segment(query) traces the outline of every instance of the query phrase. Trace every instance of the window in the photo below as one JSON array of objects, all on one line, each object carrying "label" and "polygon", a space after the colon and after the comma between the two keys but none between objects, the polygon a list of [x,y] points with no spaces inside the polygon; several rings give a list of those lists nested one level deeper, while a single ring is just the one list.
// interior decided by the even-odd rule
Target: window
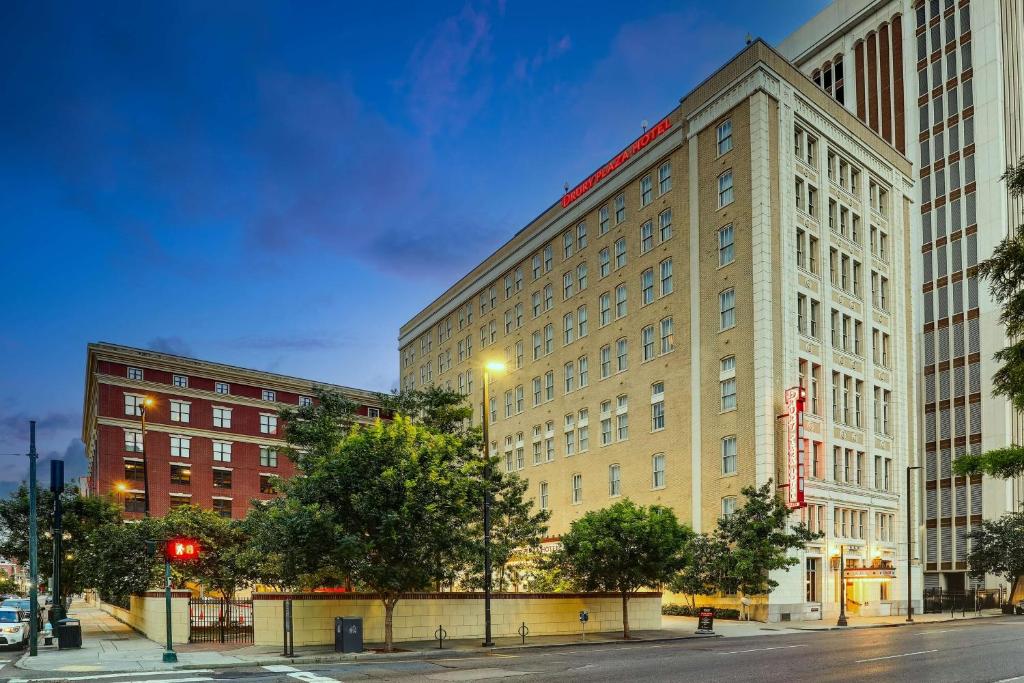
[{"label": "window", "polygon": [[533,405],[538,406],[542,401],[542,386],[541,379],[538,375],[538,377],[533,378],[532,382],[533,392]]},{"label": "window", "polygon": [[735,291],[732,287],[720,293],[720,329],[723,330],[729,329],[735,326]]},{"label": "window", "polygon": [[180,495],[172,493],[169,504],[169,508],[173,509],[191,504],[191,495]]},{"label": "window", "polygon": [[652,385],[652,389],[651,410],[652,432],[664,429],[665,423],[664,392],[664,383],[658,382]]},{"label": "window", "polygon": [[532,259],[532,274],[533,280],[538,280],[542,273],[542,265],[541,258],[540,254],[535,254]]},{"label": "window", "polygon": [[722,498],[722,513],[723,517],[728,517],[735,513],[736,509],[736,498],[731,496]]},{"label": "window", "polygon": [[213,488],[230,489],[232,486],[232,471],[228,469],[216,468],[213,471]]},{"label": "window", "polygon": [[213,441],[213,460],[220,462],[231,462],[232,443],[219,441]]},{"label": "window", "polygon": [[124,430],[124,450],[128,452],[143,452],[144,450],[142,439],[142,433],[139,431]]},{"label": "window", "polygon": [[589,331],[588,326],[588,314],[586,305],[582,305],[577,310],[577,323],[578,331],[577,336],[580,338],[587,336]]},{"label": "window", "polygon": [[663,242],[672,237],[672,213],[671,209],[667,209],[659,214],[659,225],[660,241]]},{"label": "window", "polygon": [[622,441],[628,439],[629,434],[628,427],[628,397],[624,395],[617,397],[617,407],[616,411],[617,423],[617,440]]},{"label": "window", "polygon": [[610,226],[609,209],[606,204],[599,209],[599,233],[603,235],[608,232]]},{"label": "window", "polygon": [[523,385],[517,385],[515,388],[515,410],[516,414],[522,413],[524,409],[524,389]]},{"label": "window", "polygon": [[[544,271],[546,272],[550,272],[553,266],[553,248],[551,244],[549,244],[544,247],[543,251]],[[493,303],[493,296],[492,301]]]},{"label": "window", "polygon": [[260,465],[266,467],[276,467],[278,463],[278,457],[277,450],[273,448],[265,446],[260,446]]},{"label": "window", "polygon": [[569,393],[575,389],[575,366],[573,361],[570,361],[563,366],[564,378],[564,389],[565,393]]},{"label": "window", "polygon": [[573,455],[575,452],[575,415],[571,413],[564,417],[564,427],[565,453],[567,457]]},{"label": "window", "polygon": [[579,384],[581,388],[589,385],[589,368],[588,357],[585,355],[580,357],[577,361]]},{"label": "window", "polygon": [[731,378],[720,381],[721,397],[721,408],[722,412],[736,409],[736,378]]},{"label": "window", "polygon": [[674,343],[673,320],[671,316],[660,320],[661,353],[668,353],[674,349]]},{"label": "window", "polygon": [[615,315],[616,319],[621,318],[628,314],[627,295],[627,287],[625,284],[621,284],[616,287],[615,294]]},{"label": "window", "polygon": [[511,417],[513,412],[513,393],[511,389],[505,392],[504,397],[504,416],[506,419]]},{"label": "window", "polygon": [[722,463],[722,473],[727,475],[737,473],[737,436],[728,436],[721,439]]},{"label": "window", "polygon": [[615,251],[615,268],[618,269],[626,265],[627,259],[626,242],[625,238],[620,238],[614,243]]},{"label": "window", "polygon": [[626,215],[625,202],[625,198],[623,194],[619,194],[614,198],[615,216],[616,225],[622,223],[625,219]]},{"label": "window", "polygon": [[545,385],[545,394],[546,400],[554,400],[554,375],[553,371],[549,371],[544,375]]},{"label": "window", "polygon": [[124,463],[124,477],[126,481],[144,482],[145,477],[144,466],[141,461],[127,460]]},{"label": "window", "polygon": [[653,269],[646,269],[641,275],[641,305],[646,305],[652,303],[654,299],[654,280]]},{"label": "window", "polygon": [[172,383],[175,387],[186,388],[188,387],[188,377],[184,375],[178,375],[176,374],[172,376]]},{"label": "window", "polygon": [[541,510],[549,510],[549,497],[548,482],[540,482],[539,489],[539,501]]},{"label": "window", "polygon": [[653,248],[653,225],[652,221],[648,220],[641,225],[640,230],[640,253],[643,254]]},{"label": "window", "polygon": [[611,322],[611,300],[609,292],[605,292],[600,295],[599,300],[599,322],[600,326],[605,326]]},{"label": "window", "polygon": [[643,176],[640,182],[640,201],[642,207],[650,204],[653,196],[653,186],[650,174]]},{"label": "window", "polygon": [[617,463],[609,466],[608,474],[609,488],[609,497],[615,497],[621,495],[621,468]]},{"label": "window", "polygon": [[568,231],[563,234],[563,255],[564,259],[568,259],[572,257],[575,247],[575,237],[573,231]]},{"label": "window", "polygon": [[601,432],[601,446],[612,444],[612,424],[610,412],[611,401],[603,401],[600,406],[601,410],[601,420],[600,424]]},{"label": "window", "polygon": [[734,261],[734,230],[731,224],[718,230],[718,242],[719,266],[724,266]]},{"label": "window", "polygon": [[573,295],[575,282],[574,274],[570,271],[563,274],[563,301],[569,298]]},{"label": "window", "polygon": [[187,465],[172,465],[170,467],[170,483],[176,485],[181,485],[186,486],[190,484],[191,468]]},{"label": "window", "polygon": [[572,504],[579,504],[582,500],[582,475],[577,473],[572,475]]},{"label": "window", "polygon": [[544,350],[546,355],[553,352],[553,342],[554,336],[553,329],[553,325],[550,323],[544,326]]},{"label": "window", "polygon": [[665,486],[665,454],[656,454],[652,456],[652,488],[658,489]]},{"label": "window", "polygon": [[276,401],[276,392],[272,390],[266,390],[265,388],[262,392],[262,400],[267,401],[272,401],[270,402]]},{"label": "window", "polygon": [[673,275],[672,270],[672,259],[668,258],[660,263],[660,295],[664,296],[671,293],[673,290],[673,283],[672,279]]},{"label": "window", "polygon": [[727,120],[717,127],[717,149],[718,157],[731,150],[733,146],[732,135],[732,129],[731,120]]},{"label": "window", "polygon": [[190,420],[190,403],[181,401],[172,401],[170,403],[170,419],[175,422],[188,423]]},{"label": "window", "polygon": [[579,264],[576,269],[576,273],[578,286],[578,291],[581,292],[587,288],[588,284],[588,270],[586,262]]},{"label": "window", "polygon": [[628,369],[628,340],[625,338],[621,338],[616,341],[616,371],[621,372]]},{"label": "window", "polygon": [[659,168],[658,174],[659,176],[659,194],[663,194],[670,190],[672,186],[671,166],[671,162],[664,162]]},{"label": "window", "polygon": [[733,190],[733,173],[731,169],[720,175],[718,179],[718,208],[722,208],[734,201]]},{"label": "window", "polygon": [[172,457],[179,457],[186,458],[190,457],[190,437],[182,436],[170,436],[170,453]]},{"label": "window", "polygon": [[212,510],[222,518],[232,518],[232,500],[229,498],[213,498],[212,503]]},{"label": "window", "polygon": [[143,380],[143,371],[141,368],[131,367],[127,367],[127,378],[131,380]]},{"label": "window", "polygon": [[129,394],[125,394],[124,399],[124,414],[131,416],[142,416],[143,397]]},{"label": "window", "polygon": [[575,328],[574,313],[570,312],[563,316],[563,344],[568,345],[574,340]]},{"label": "window", "polygon": [[646,326],[641,330],[642,354],[642,361],[647,362],[655,357],[654,326]]},{"label": "window", "polygon": [[223,428],[231,428],[232,409],[224,407],[213,407],[213,426]]},{"label": "window", "polygon": [[261,494],[275,494],[275,488],[273,482],[273,477],[269,475],[260,474],[260,488],[259,490]]},{"label": "window", "polygon": [[[553,287],[551,284],[547,284],[544,288],[543,292],[544,296],[544,310],[550,310],[553,306]],[[493,326],[493,320],[492,323]]]},{"label": "window", "polygon": [[276,415],[260,414],[260,427],[261,433],[268,434],[277,434],[277,421],[278,419]]},{"label": "window", "polygon": [[599,250],[599,274],[602,278],[606,276],[610,273],[610,253],[608,247]]},{"label": "window", "polygon": [[582,222],[577,225],[577,250],[583,250],[587,245],[587,233],[586,226],[585,222]]}]

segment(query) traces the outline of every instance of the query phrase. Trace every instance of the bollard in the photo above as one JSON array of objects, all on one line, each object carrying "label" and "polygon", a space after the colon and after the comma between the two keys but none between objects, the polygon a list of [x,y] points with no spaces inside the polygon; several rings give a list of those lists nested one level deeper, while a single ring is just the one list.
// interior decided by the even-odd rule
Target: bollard
[{"label": "bollard", "polygon": [[443,649],[443,642],[447,637],[447,633],[443,627],[443,625],[439,625],[439,628],[435,632],[435,637],[439,643],[439,649]]},{"label": "bollard", "polygon": [[521,636],[522,640],[522,644],[526,645],[525,644],[526,637],[529,633],[529,629],[524,621],[518,631]]}]

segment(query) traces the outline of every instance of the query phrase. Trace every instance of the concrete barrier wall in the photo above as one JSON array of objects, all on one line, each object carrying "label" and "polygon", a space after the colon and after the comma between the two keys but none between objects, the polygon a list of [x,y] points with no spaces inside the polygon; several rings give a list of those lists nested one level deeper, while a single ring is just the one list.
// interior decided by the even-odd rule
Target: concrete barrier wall
[{"label": "concrete barrier wall", "polygon": [[[142,595],[131,596],[131,608],[128,610],[100,601],[100,607],[116,619],[136,630],[155,642],[166,643],[166,609],[164,592],[152,591]],[[172,639],[175,644],[187,643],[189,638],[189,599],[191,595],[189,591],[172,591],[171,609],[172,629]]]},{"label": "concrete barrier wall", "polygon": [[[384,606],[375,596],[363,594],[301,594],[257,593],[253,595],[254,643],[258,645],[278,645],[282,643],[284,599],[293,599],[294,645],[334,644],[334,618],[341,616],[362,617],[365,642],[384,642]],[[588,632],[622,631],[621,597],[617,594],[561,593],[544,594],[504,593],[492,596],[492,633],[494,637],[517,636],[519,627],[525,621],[532,636],[579,633],[581,627],[578,617],[581,610],[589,611]],[[403,597],[397,604],[394,611],[393,634],[395,641],[432,640],[439,625],[443,625],[449,639],[484,637],[484,603],[482,593],[420,593]],[[661,625],[661,593],[634,593],[628,603],[631,630],[659,629]]]}]

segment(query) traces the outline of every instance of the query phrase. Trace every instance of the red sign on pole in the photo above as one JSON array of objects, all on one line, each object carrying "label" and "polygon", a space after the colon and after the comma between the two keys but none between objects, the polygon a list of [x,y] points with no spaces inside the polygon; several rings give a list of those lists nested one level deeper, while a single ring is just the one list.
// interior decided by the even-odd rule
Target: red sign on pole
[{"label": "red sign on pole", "polygon": [[791,509],[805,507],[804,490],[805,465],[804,438],[804,389],[800,387],[794,387],[786,390],[785,397],[787,411],[786,415],[787,433],[787,477],[788,483],[786,497],[786,505]]},{"label": "red sign on pole", "polygon": [[168,540],[166,551],[167,558],[171,561],[186,561],[198,559],[200,552],[199,542],[194,539],[182,538]]}]

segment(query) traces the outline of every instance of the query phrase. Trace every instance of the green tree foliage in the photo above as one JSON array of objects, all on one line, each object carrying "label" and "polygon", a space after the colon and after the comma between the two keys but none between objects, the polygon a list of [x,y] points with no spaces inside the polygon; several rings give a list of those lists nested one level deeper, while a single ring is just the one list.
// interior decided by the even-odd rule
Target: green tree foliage
[{"label": "green tree foliage", "polygon": [[1011,584],[1010,596],[1014,594],[1016,583],[1024,573],[1024,513],[1016,512],[1005,515],[999,519],[983,521],[980,527],[971,532],[971,549],[968,556],[968,561],[972,574],[981,577],[989,573],[1001,576]]},{"label": "green tree foliage", "polygon": [[[61,494],[63,506],[63,560],[61,575],[61,599],[88,588],[82,556],[90,533],[101,526],[118,522],[120,518],[119,509],[107,498],[80,495],[76,488],[69,487]],[[29,523],[29,490],[24,484],[8,498],[0,501],[0,555],[28,565],[29,553],[28,535]],[[38,489],[37,502],[37,526],[39,537],[39,573],[41,579],[47,579],[52,575],[53,557],[53,529],[52,524],[53,494],[47,489]]]},{"label": "green tree foliage", "polygon": [[721,574],[726,592],[739,592],[746,595],[768,594],[779,584],[771,578],[770,571],[788,569],[799,562],[789,551],[801,549],[810,541],[820,538],[821,534],[813,533],[802,523],[790,527],[789,519],[791,512],[772,490],[772,481],[760,487],[746,487],[740,490],[746,501],[733,514],[719,519],[713,542],[728,549],[723,558]]},{"label": "green tree foliage", "polygon": [[402,593],[429,589],[436,582],[438,562],[455,562],[463,548],[476,507],[469,497],[473,490],[473,469],[470,463],[459,463],[462,445],[458,438],[434,432],[399,415],[392,421],[352,429],[332,453],[309,458],[303,476],[291,480],[283,486],[288,497],[296,501],[305,516],[320,526],[318,547],[301,552],[308,562],[303,573],[333,572],[350,577],[355,584],[377,594],[385,607],[385,649],[393,650],[392,626],[394,608]]},{"label": "green tree foliage", "polygon": [[721,590],[725,582],[726,561],[729,553],[729,547],[724,541],[716,536],[699,534],[692,537],[686,547],[686,564],[682,571],[675,575],[670,582],[670,589],[674,592],[690,596],[691,607],[696,607],[696,595],[711,595]]},{"label": "green tree foliage", "polygon": [[[1000,366],[993,376],[993,394],[1007,397],[1016,411],[1024,411],[1024,289],[1021,285],[1024,280],[1024,224],[1008,230],[1008,234],[995,249],[992,256],[979,265],[979,273],[982,279],[988,282],[992,297],[1002,308],[1000,319],[1010,344],[997,352],[994,357]],[[1011,478],[1024,474],[1024,446],[1014,444],[974,456],[962,456],[955,461],[953,466],[956,473],[962,475],[983,473],[1002,478]],[[1010,194],[1017,197],[1024,197],[1024,156],[1013,166],[1009,167],[1003,177]]]},{"label": "green tree foliage", "polygon": [[83,568],[83,583],[87,586],[96,589],[102,600],[126,607],[131,595],[142,593],[160,585],[163,565],[159,552],[150,552],[146,542],[163,538],[164,532],[162,520],[148,518],[129,523],[115,522],[101,525],[89,532],[81,552],[81,564]]},{"label": "green tree foliage", "polygon": [[572,523],[570,530],[563,536],[557,557],[567,577],[581,590],[616,592],[621,594],[624,638],[630,638],[628,611],[629,594],[644,586],[656,586],[669,580],[685,563],[684,549],[692,532],[678,521],[671,509],[660,506],[641,507],[627,499],[602,509],[588,512]]},{"label": "green tree foliage", "polygon": [[194,581],[209,591],[217,592],[229,599],[238,590],[252,583],[254,570],[250,563],[253,556],[247,552],[251,541],[244,532],[242,521],[225,518],[214,512],[191,505],[183,505],[171,509],[161,520],[166,540],[181,537],[198,540],[200,552],[196,560],[174,564],[172,568],[179,582]]},{"label": "green tree foliage", "polygon": [[283,409],[279,413],[284,426],[284,435],[289,445],[288,454],[301,468],[304,464],[306,458],[330,453],[342,439],[354,423],[357,406],[338,391],[322,387],[316,387],[314,392],[316,399],[311,405]]},{"label": "green tree foliage", "polygon": [[383,410],[387,413],[404,415],[415,423],[423,426],[435,432],[461,437],[467,449],[477,448],[480,439],[479,430],[469,427],[473,409],[465,396],[452,390],[434,386],[416,390],[407,390],[390,394],[378,394]]},{"label": "green tree foliage", "polygon": [[6,596],[7,595],[18,595],[22,593],[22,589],[16,584],[14,580],[4,573],[0,573],[0,595]]}]

